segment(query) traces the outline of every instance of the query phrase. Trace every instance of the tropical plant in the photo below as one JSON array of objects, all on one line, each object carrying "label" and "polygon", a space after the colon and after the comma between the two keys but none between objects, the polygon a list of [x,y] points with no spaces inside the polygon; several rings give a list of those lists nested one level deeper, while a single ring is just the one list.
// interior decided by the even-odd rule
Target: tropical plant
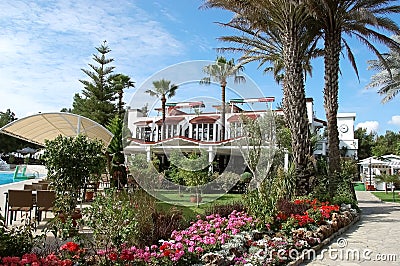
[{"label": "tropical plant", "polygon": [[208,76],[201,79],[200,84],[210,84],[212,80],[218,82],[221,87],[221,110],[222,130],[221,139],[224,140],[225,138],[225,127],[226,123],[225,119],[226,109],[226,95],[227,78],[233,77],[235,83],[245,82],[245,77],[239,73],[245,68],[241,65],[235,65],[234,59],[228,60],[220,55],[213,64],[208,65],[203,68],[203,72]]},{"label": "tropical plant", "polygon": [[105,159],[103,153],[104,148],[103,143],[97,140],[92,140],[84,135],[79,135],[75,137],[64,137],[60,135],[53,140],[45,140],[46,149],[42,157],[48,173],[47,175],[56,193],[56,201],[55,203],[56,209],[64,214],[68,217],[74,212],[81,194],[81,190],[87,180],[92,174],[96,174],[100,175],[104,171],[105,163]]},{"label": "tropical plant", "polygon": [[[373,41],[377,41],[378,43],[399,49],[400,44],[395,41],[378,30],[388,33],[398,33],[399,29],[395,22],[387,16],[391,14],[395,14],[400,12],[400,6],[392,3],[398,1],[376,0],[306,0],[307,11],[315,20],[316,26],[322,29],[324,41],[325,83],[324,90],[324,105],[327,119],[328,129],[328,138],[329,148],[328,152],[330,173],[340,172],[340,156],[337,120],[340,61],[340,55],[343,49],[347,51],[348,58],[358,77],[358,72],[354,55],[351,49],[350,43],[346,40],[345,36],[351,37],[355,37],[378,57],[382,65],[388,68],[388,62],[380,53]],[[335,187],[331,187],[331,193],[335,191]],[[338,182],[332,182],[333,185]]]},{"label": "tropical plant", "polygon": [[276,141],[275,120],[272,112],[268,111],[266,114],[253,120],[245,115],[239,117],[243,124],[242,130],[243,132],[243,136],[235,141],[239,147],[241,153],[248,168],[252,174],[252,179],[250,183],[250,189],[261,189],[261,184],[263,180],[267,175],[272,165],[274,156],[276,149]]},{"label": "tropical plant", "polygon": [[[123,152],[123,124],[124,124],[122,119],[120,115],[115,115],[113,119],[111,120],[107,126],[107,128],[113,135],[113,137],[110,142],[106,150],[107,164],[108,171],[111,172],[111,160],[113,155],[119,153]],[[123,162],[122,160],[121,163]]]},{"label": "tropical plant", "polygon": [[153,89],[147,90],[145,92],[152,96],[153,96],[157,97],[161,99],[162,107],[162,139],[165,139],[166,134],[165,129],[166,106],[166,102],[167,98],[170,98],[174,96],[178,87],[177,85],[173,84],[170,83],[172,82],[164,79],[160,79],[162,80],[153,81]]},{"label": "tropical plant", "polygon": [[115,76],[113,73],[114,67],[108,65],[115,60],[111,58],[106,58],[107,54],[112,50],[107,45],[106,40],[98,47],[95,48],[99,54],[94,54],[93,59],[97,65],[93,64],[89,64],[90,69],[81,69],[89,78],[89,80],[79,80],[84,86],[82,93],[83,97],[77,93],[74,97],[72,113],[84,116],[93,120],[104,126],[113,118],[116,112],[116,107],[113,102],[115,99],[115,91],[113,86],[111,86],[111,82]]},{"label": "tropical plant", "polygon": [[278,47],[281,54],[278,60],[274,57],[260,57],[261,62],[272,62],[279,74],[280,68],[284,72],[283,79],[283,110],[291,132],[293,157],[298,178],[298,185],[297,194],[302,195],[309,193],[311,186],[309,180],[312,173],[310,168],[311,148],[306,109],[306,103],[304,85],[304,71],[307,67],[306,60],[310,60],[310,47],[315,47],[319,32],[306,10],[303,1],[287,1],[283,0],[269,1],[257,1],[253,0],[241,1],[219,0],[206,0],[203,7],[209,8],[216,7],[225,9],[235,13],[235,17],[231,22],[243,26],[238,30],[253,32],[250,40],[257,39],[260,34],[267,40],[264,47],[253,48],[253,44],[239,38],[234,41],[242,46],[233,50],[251,54],[252,49],[269,49],[270,44],[273,44],[274,48]]},{"label": "tropical plant", "polygon": [[124,112],[123,105],[124,105],[123,100],[123,95],[124,89],[128,89],[131,87],[135,87],[134,83],[129,76],[127,76],[123,74],[118,74],[114,76],[113,76],[111,80],[111,85],[116,93],[117,93],[118,102],[117,107],[118,105],[118,113],[121,118],[122,118]]},{"label": "tropical plant", "polygon": [[[391,49],[387,54],[382,55],[386,61],[386,67],[383,62],[378,60],[372,60],[368,61],[369,69],[375,70],[379,72],[371,77],[371,82],[367,86],[367,88],[371,88],[380,87],[378,93],[383,96],[382,103],[386,103],[394,99],[396,95],[400,92],[400,50]],[[400,43],[400,36],[398,35],[393,37],[394,40]]]}]

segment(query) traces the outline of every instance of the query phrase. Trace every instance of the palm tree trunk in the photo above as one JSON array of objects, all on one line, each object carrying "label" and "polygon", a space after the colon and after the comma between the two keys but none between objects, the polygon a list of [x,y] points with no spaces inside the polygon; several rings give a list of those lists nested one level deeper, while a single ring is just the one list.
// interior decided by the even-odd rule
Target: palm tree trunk
[{"label": "palm tree trunk", "polygon": [[225,100],[226,96],[225,94],[226,90],[226,82],[222,82],[221,85],[221,101],[222,103],[221,108],[222,106],[221,111],[222,129],[221,136],[221,140],[225,140],[225,130],[226,124],[225,120],[226,108],[226,103],[225,105],[226,99]]},{"label": "palm tree trunk", "polygon": [[164,94],[163,94],[161,98],[162,108],[162,135],[161,137],[163,141],[166,137],[165,127],[166,111],[166,98]]},{"label": "palm tree trunk", "polygon": [[341,38],[340,31],[333,31],[332,33],[326,34],[325,47],[325,77],[324,100],[324,106],[327,118],[328,138],[328,157],[329,173],[332,179],[330,190],[332,194],[336,191],[337,181],[337,175],[340,171],[340,155],[338,129],[337,121],[338,103],[338,93],[339,87],[338,83],[339,65],[341,46]]},{"label": "palm tree trunk", "polygon": [[284,96],[283,101],[283,110],[291,132],[292,143],[292,147],[297,179],[296,182],[296,195],[306,195],[311,191],[309,162],[311,157],[311,147],[309,139],[309,132],[307,116],[307,111],[304,84],[304,74],[302,69],[300,49],[298,46],[299,42],[296,35],[296,30],[288,30],[283,39],[283,54],[285,65],[285,73],[283,83],[283,92]]}]

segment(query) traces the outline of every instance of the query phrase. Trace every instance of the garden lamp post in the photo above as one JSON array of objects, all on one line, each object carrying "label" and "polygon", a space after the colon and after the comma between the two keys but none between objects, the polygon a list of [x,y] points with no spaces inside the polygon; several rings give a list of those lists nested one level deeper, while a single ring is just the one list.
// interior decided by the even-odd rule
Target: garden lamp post
[{"label": "garden lamp post", "polygon": [[371,163],[371,156],[369,159],[369,185],[367,190],[371,190],[372,183],[372,179],[371,166],[372,168]]}]

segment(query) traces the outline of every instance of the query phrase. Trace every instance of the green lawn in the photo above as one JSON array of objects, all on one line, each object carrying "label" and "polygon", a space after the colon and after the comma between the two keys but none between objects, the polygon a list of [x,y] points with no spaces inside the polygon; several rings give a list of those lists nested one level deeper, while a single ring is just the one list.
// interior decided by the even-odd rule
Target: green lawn
[{"label": "green lawn", "polygon": [[[383,201],[388,202],[393,202],[393,195],[391,191],[386,192],[388,193],[378,191],[380,192],[372,192],[372,194],[373,194]],[[395,191],[394,194],[395,198],[395,202],[400,202],[400,197],[399,195],[400,191]]]},{"label": "green lawn", "polygon": [[354,188],[354,190],[357,191],[365,191],[365,185],[363,183],[359,182],[355,182],[354,184],[353,182]]},{"label": "green lawn", "polygon": [[161,209],[166,210],[175,207],[182,210],[183,214],[186,219],[191,219],[195,218],[199,214],[204,214],[206,210],[210,208],[214,205],[226,204],[241,201],[242,195],[240,194],[224,194],[219,197],[215,194],[203,194],[201,195],[203,199],[198,208],[195,203],[190,203],[190,194],[184,193],[180,195],[176,193],[163,192],[163,196],[165,196],[165,201],[159,201],[158,205]]}]

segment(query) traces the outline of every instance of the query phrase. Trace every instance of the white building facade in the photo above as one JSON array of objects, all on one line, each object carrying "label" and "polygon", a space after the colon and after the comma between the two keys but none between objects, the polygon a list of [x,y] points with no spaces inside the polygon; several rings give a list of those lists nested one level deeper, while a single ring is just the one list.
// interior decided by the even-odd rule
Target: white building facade
[{"label": "white building facade", "polygon": [[[226,107],[225,124],[225,131],[223,129],[220,110],[222,106],[214,106],[215,112],[202,113],[198,111],[205,106],[201,101],[195,102],[173,103],[167,104],[166,117],[163,128],[161,112],[155,116],[147,116],[137,109],[127,109],[127,115],[128,127],[131,133],[131,138],[128,139],[129,145],[124,149],[125,154],[140,153],[146,153],[149,161],[153,154],[160,155],[167,153],[169,149],[193,150],[201,148],[207,150],[209,154],[209,161],[215,161],[217,158],[220,166],[224,165],[229,157],[240,155],[240,151],[231,146],[236,137],[240,137],[242,122],[241,116],[246,116],[251,119],[254,119],[265,114],[267,110],[271,110],[278,114],[283,114],[283,110],[272,110],[272,105],[274,101],[274,97],[264,97],[266,98],[248,99],[232,99]],[[358,141],[354,139],[354,125],[355,113],[338,114],[339,135],[341,148],[346,147],[346,152],[345,156],[352,157],[357,157]],[[307,110],[310,132],[319,132],[326,127],[326,122],[317,118],[313,109],[313,100],[307,97]],[[246,103],[246,104],[255,102],[265,104],[264,110],[256,110],[248,111],[241,109],[240,105]],[[327,142],[324,138],[317,143],[316,155],[326,155],[328,147]],[[166,160],[162,156],[161,161]],[[165,139],[161,138],[165,135]]]}]

